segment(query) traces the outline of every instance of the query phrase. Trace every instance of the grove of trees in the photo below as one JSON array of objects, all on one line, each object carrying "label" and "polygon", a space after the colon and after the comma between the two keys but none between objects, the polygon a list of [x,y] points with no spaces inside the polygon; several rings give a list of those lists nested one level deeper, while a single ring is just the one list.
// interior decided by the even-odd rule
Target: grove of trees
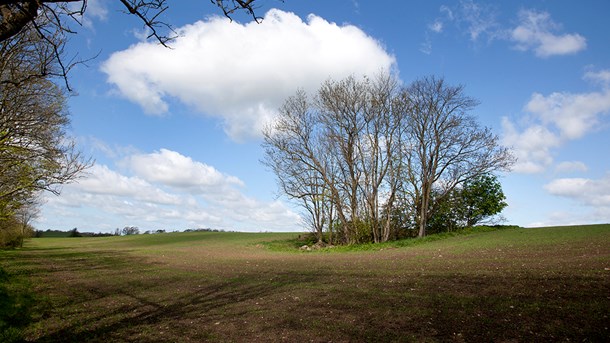
[{"label": "grove of trees", "polygon": [[508,149],[500,145],[497,136],[488,128],[480,126],[470,113],[478,101],[465,95],[463,86],[450,86],[442,78],[426,77],[402,87],[391,73],[381,73],[372,79],[349,77],[342,80],[327,80],[313,96],[300,91],[285,101],[277,118],[264,131],[265,164],[275,173],[281,192],[300,203],[311,228],[320,242],[344,243],[381,242],[407,235],[415,230],[421,238],[432,228],[438,230],[439,217],[444,216],[445,227],[473,225],[500,212],[504,205],[504,196],[493,173],[508,170],[514,160]]}]

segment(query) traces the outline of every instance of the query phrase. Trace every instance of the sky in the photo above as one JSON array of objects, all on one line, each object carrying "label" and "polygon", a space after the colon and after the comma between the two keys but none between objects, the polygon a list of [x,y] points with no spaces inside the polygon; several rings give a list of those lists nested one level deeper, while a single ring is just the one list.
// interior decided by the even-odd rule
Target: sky
[{"label": "sky", "polygon": [[210,228],[240,231],[304,231],[298,208],[279,193],[273,173],[262,165],[261,129],[274,115],[285,99],[301,89],[313,94],[325,80],[373,74],[382,70],[394,72],[405,85],[423,76],[443,77],[448,84],[465,86],[465,94],[481,102],[471,113],[497,134],[502,144],[512,148],[517,160],[512,170],[499,177],[509,206],[503,212],[505,223],[527,227],[610,222],[610,19],[609,0],[458,1],[258,0],[257,14],[264,18],[260,24],[243,14],[228,20],[207,0],[170,0],[162,19],[174,26],[177,36],[168,49],[149,39],[140,21],[123,13],[118,0],[89,0],[85,17],[68,44],[68,56],[91,60],[70,70],[70,83],[75,92],[69,98],[71,123],[68,134],[75,139],[80,150],[96,162],[77,182],[64,186],[60,196],[45,195],[41,213],[33,224],[39,229],[51,229],[108,232],[127,226],[138,226],[141,231]]}]

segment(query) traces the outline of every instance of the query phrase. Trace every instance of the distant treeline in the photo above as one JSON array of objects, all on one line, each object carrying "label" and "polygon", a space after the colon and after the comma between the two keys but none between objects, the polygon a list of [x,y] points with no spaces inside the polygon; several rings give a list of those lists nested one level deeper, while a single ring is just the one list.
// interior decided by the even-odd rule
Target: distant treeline
[{"label": "distant treeline", "polygon": [[[169,232],[163,229],[153,230],[147,230],[141,233],[138,227],[126,227],[122,229],[117,229],[113,232],[109,233],[97,232],[99,233],[91,232],[81,232],[76,228],[67,231],[46,229],[48,230],[35,230],[33,236],[35,238],[51,238],[74,237],[103,237],[142,234],[160,234]],[[221,229],[202,228],[195,229],[187,229],[183,232],[234,232]],[[169,231],[170,232],[180,232],[178,231]]]},{"label": "distant treeline", "polygon": [[54,230],[48,229],[46,230],[35,230],[33,237],[36,238],[51,238],[74,237],[101,237],[114,236],[114,233],[106,233],[98,232],[100,233],[88,232],[79,232],[76,228],[68,231]]}]

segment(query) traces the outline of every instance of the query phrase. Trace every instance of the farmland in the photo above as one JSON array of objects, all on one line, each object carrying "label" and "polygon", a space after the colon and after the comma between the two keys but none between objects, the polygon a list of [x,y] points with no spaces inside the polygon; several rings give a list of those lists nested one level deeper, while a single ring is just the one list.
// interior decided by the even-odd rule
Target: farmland
[{"label": "farmland", "polygon": [[[610,335],[610,225],[583,226],[477,231],[445,238],[405,244],[397,243],[358,249],[331,248],[318,251],[304,252],[283,243],[299,234],[198,232],[92,238],[42,238],[29,240],[23,249],[0,252],[4,302],[4,329],[5,338],[19,337],[36,342],[64,341],[81,342],[250,341],[416,341],[420,342],[451,341],[609,341]],[[12,309],[19,309],[20,322],[6,315]]]}]

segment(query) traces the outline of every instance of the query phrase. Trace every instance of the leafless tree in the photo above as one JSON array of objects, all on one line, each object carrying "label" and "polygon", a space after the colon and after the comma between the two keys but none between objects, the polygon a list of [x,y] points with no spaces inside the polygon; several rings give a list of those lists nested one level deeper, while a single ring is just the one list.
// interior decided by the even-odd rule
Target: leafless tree
[{"label": "leafless tree", "polygon": [[389,73],[382,73],[373,80],[350,77],[337,81],[329,80],[323,84],[312,100],[302,91],[287,100],[279,112],[278,118],[264,133],[265,162],[276,175],[282,192],[290,197],[300,199],[311,216],[314,228],[320,237],[324,226],[332,233],[335,216],[340,223],[342,239],[348,243],[372,240],[378,242],[390,239],[391,217],[384,208],[392,207],[400,177],[400,132],[404,108],[397,100],[399,95],[397,82]]},{"label": "leafless tree", "polygon": [[481,175],[509,169],[513,162],[513,158],[508,149],[500,145],[497,136],[493,134],[489,128],[481,127],[469,112],[478,104],[476,100],[465,95],[463,86],[448,86],[442,78],[426,77],[412,83],[408,88],[405,95],[409,106],[405,132],[405,179],[409,184],[409,189],[416,212],[416,221],[420,237],[425,236],[427,222],[434,210],[434,205],[430,199],[434,186],[440,200],[458,185]]},{"label": "leafless tree", "polygon": [[300,91],[295,95],[288,98],[280,109],[280,114],[274,122],[265,128],[263,133],[265,138],[263,145],[266,155],[262,162],[272,170],[277,177],[279,187],[283,194],[298,201],[306,212],[306,219],[317,236],[318,241],[322,241],[324,228],[332,214],[332,210],[327,201],[328,192],[326,188],[328,176],[322,157],[326,155],[322,150],[325,149],[317,114],[311,110],[311,104],[306,92]]},{"label": "leafless tree", "polygon": [[370,225],[374,243],[389,240],[391,228],[391,219],[388,211],[382,211],[386,208],[393,208],[400,179],[400,132],[403,128],[404,112],[405,108],[400,100],[398,82],[391,74],[383,73],[377,75],[373,81],[365,81],[366,91],[366,103],[363,115],[364,126],[358,143],[359,168],[362,172],[362,178],[359,184],[364,202],[366,220]]}]

